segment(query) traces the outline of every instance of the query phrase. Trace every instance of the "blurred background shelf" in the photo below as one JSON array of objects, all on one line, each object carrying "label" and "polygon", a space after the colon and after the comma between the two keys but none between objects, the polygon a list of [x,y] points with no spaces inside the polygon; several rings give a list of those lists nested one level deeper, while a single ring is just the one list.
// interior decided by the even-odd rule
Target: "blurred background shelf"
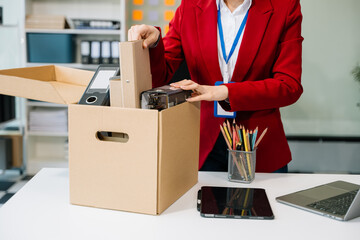
[{"label": "blurred background shelf", "polygon": [[33,67],[47,65],[55,65],[62,66],[66,67],[73,68],[81,69],[94,71],[97,69],[98,65],[94,64],[90,64],[74,63],[39,63],[27,62],[26,65],[28,67]]},{"label": "blurred background shelf", "polygon": [[45,33],[64,34],[84,35],[115,35],[119,36],[121,35],[123,31],[119,30],[105,30],[95,29],[91,30],[85,29],[26,29],[25,32],[28,33]]}]

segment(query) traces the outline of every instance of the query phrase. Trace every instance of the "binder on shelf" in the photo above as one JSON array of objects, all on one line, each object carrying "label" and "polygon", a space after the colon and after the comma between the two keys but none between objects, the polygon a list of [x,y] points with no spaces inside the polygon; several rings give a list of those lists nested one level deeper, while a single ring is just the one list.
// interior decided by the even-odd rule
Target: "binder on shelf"
[{"label": "binder on shelf", "polygon": [[111,60],[112,64],[119,64],[119,41],[112,41],[111,44]]},{"label": "binder on shelf", "polygon": [[120,21],[116,20],[95,19],[94,19],[71,19],[75,29],[94,29],[115,30],[119,30],[120,28]]},{"label": "binder on shelf", "polygon": [[91,57],[90,52],[91,54],[90,47],[91,42],[90,41],[86,41],[84,40],[80,42],[82,43],[80,45],[81,57],[81,63],[84,64],[89,64],[91,63],[91,59],[90,59]]},{"label": "binder on shelf", "polygon": [[91,48],[90,52],[91,56],[91,63],[94,64],[100,64],[101,50],[101,46],[100,41],[92,41],[91,44]]},{"label": "binder on shelf", "polygon": [[0,137],[0,169],[4,169],[3,170],[10,168],[12,163],[12,140],[9,138]]},{"label": "binder on shelf", "polygon": [[111,63],[111,54],[110,41],[102,41],[101,44],[101,63],[103,64],[107,64]]},{"label": "binder on shelf", "polygon": [[3,24],[3,9],[0,5],[0,25]]},{"label": "binder on shelf", "polygon": [[0,95],[0,123],[15,119],[16,115],[15,110],[15,97],[6,95]]}]

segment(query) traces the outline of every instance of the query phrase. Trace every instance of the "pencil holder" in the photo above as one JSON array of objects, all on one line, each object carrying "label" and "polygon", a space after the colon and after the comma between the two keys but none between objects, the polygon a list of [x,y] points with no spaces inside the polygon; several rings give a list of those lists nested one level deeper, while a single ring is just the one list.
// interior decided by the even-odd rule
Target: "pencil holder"
[{"label": "pencil holder", "polygon": [[228,180],[231,181],[245,183],[250,183],[254,180],[255,176],[256,154],[256,149],[253,151],[244,151],[232,150],[228,149]]}]

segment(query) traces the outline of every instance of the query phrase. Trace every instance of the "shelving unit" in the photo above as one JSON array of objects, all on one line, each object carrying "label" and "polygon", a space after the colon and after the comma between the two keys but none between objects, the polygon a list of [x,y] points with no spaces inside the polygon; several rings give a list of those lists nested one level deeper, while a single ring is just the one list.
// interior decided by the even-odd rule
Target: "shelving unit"
[{"label": "shelving unit", "polygon": [[[30,67],[45,65],[57,65],[94,71],[99,66],[96,64],[81,64],[80,42],[83,40],[92,41],[96,40],[113,41],[125,41],[127,32],[125,21],[125,0],[105,0],[101,1],[89,0],[25,0],[26,8],[26,15],[32,14],[43,15],[63,15],[68,19],[101,19],[116,20],[120,21],[120,30],[92,29],[24,29],[24,58],[25,66]],[[34,131],[29,128],[30,121],[29,116],[31,111],[35,109],[50,110],[68,110],[66,105],[26,100],[25,106],[26,118],[25,136],[26,146],[26,160],[27,164],[26,171],[31,174],[38,172],[43,167],[68,167],[68,132],[38,131]],[[75,58],[74,62],[65,63],[43,62],[28,62],[27,38],[28,34],[65,34],[71,35],[74,40]]]},{"label": "shelving unit", "polygon": [[120,36],[122,32],[121,30],[98,30],[78,29],[59,29],[61,30],[55,29],[25,29],[26,33],[51,33],[66,34],[85,35],[116,35]]},{"label": "shelving unit", "polygon": [[[32,111],[36,110],[67,111],[67,107],[66,105],[26,100],[26,116],[27,122],[25,130],[26,147],[27,169],[26,169],[29,174],[34,174],[44,167],[68,167],[68,132],[64,130],[65,131],[41,130],[35,130],[31,129],[31,122],[30,115]],[[51,119],[49,119],[50,125],[51,123]],[[67,125],[67,121],[63,123]]]},{"label": "shelving unit", "polygon": [[[24,0],[0,0],[0,5],[2,8],[3,17],[0,26],[0,68],[1,69],[20,67],[24,66],[25,62],[21,56],[24,49],[24,40],[23,36],[24,32]],[[23,137],[24,133],[24,128],[23,109],[24,99],[16,97],[15,100],[15,119],[5,122],[0,123],[0,136],[13,139],[12,144],[18,146],[15,148],[21,148],[15,150],[17,154],[13,154],[13,164],[10,169],[19,169],[21,173],[25,167],[25,163],[23,156],[24,149],[23,148],[25,142]],[[8,169],[0,169],[1,174],[2,172]]]},{"label": "shelving unit", "polygon": [[[65,63],[53,62],[49,61],[47,62],[29,61],[30,56],[28,56],[29,50],[25,51],[26,57],[26,66],[31,66],[55,64],[64,66],[89,70],[95,70],[98,65],[84,64],[81,63],[81,58],[80,45],[81,41],[124,41],[126,38],[125,11],[125,0],[105,0],[100,2],[92,0],[30,0],[26,2],[26,15],[62,15],[71,22],[71,19],[90,19],[99,20],[103,19],[110,20],[115,20],[120,22],[120,30],[104,29],[32,29],[34,28],[25,29],[26,38],[31,34],[57,34],[71,35],[74,41],[75,59]],[[27,39],[27,45],[29,40]]]}]

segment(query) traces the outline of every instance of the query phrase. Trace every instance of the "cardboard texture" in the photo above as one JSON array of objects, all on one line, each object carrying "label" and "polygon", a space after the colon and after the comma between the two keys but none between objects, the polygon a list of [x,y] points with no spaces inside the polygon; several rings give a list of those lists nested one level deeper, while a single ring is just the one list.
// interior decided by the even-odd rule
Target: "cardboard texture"
[{"label": "cardboard texture", "polygon": [[119,47],[120,55],[120,67],[121,81],[120,81],[122,88],[120,87],[121,93],[114,92],[114,94],[118,94],[122,97],[118,100],[114,100],[114,104],[111,106],[116,106],[128,108],[140,108],[140,95],[142,91],[148,90],[152,88],[152,82],[150,66],[149,52],[148,48],[143,49],[142,44],[142,39],[137,41],[127,42],[121,42]]},{"label": "cardboard texture", "polygon": [[[162,212],[181,196],[197,182],[199,131],[199,106],[189,103],[185,103],[159,112],[155,110],[134,109],[73,105],[69,105],[69,139],[70,197],[71,203],[81,205],[129,211],[156,215]],[[97,136],[97,131],[104,131],[114,133],[126,133],[129,137],[127,142],[105,140],[100,140]]]},{"label": "cardboard texture", "polygon": [[[93,72],[54,66],[37,67],[6,70],[0,71],[0,93],[10,95],[57,103],[64,103],[69,104],[69,164],[70,186],[70,202],[73,204],[156,215],[161,213],[193,186],[198,180],[198,170],[200,110],[199,104],[185,103],[161,111],[130,108],[80,105],[72,104],[78,102],[91,79]],[[134,82],[149,77],[148,73],[142,76],[144,64],[148,64],[148,53],[144,52],[140,41],[121,43],[120,47],[127,46],[129,51],[121,51],[121,77]],[[139,94],[143,90],[139,87],[129,88],[133,90],[132,94]]]},{"label": "cardboard texture", "polygon": [[46,66],[32,67],[4,70],[0,70],[0,90],[2,94],[49,102],[63,104],[77,103],[81,97],[92,77],[94,73],[93,72],[51,65]]},{"label": "cardboard texture", "polygon": [[110,80],[110,106],[113,107],[123,107],[122,92],[122,90],[121,79],[117,79],[113,80]]},{"label": "cardboard texture", "polygon": [[67,21],[65,16],[55,15],[27,15],[26,17],[25,26],[26,28],[45,29],[62,29],[69,28],[69,25]]}]

